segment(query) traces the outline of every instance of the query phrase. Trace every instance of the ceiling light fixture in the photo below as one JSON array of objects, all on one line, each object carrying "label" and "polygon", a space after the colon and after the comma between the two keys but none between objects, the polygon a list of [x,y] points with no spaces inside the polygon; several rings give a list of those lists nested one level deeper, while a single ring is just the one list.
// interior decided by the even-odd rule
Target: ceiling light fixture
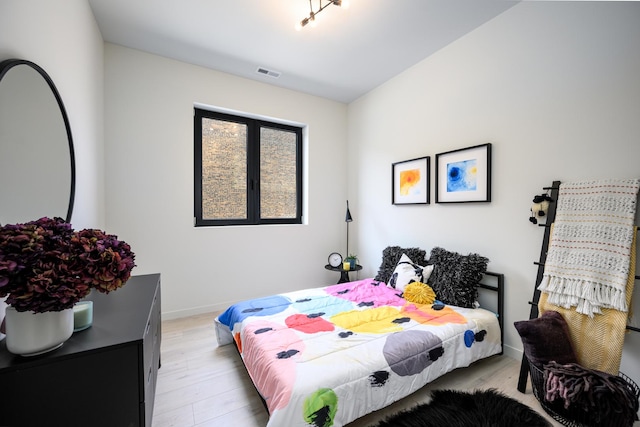
[{"label": "ceiling light fixture", "polygon": [[308,25],[314,26],[316,19],[316,15],[323,11],[327,7],[332,4],[345,9],[348,7],[348,1],[344,0],[326,0],[324,3],[322,0],[318,0],[318,8],[315,12],[313,9],[312,0],[309,0],[309,6],[310,10],[309,15],[303,19],[295,26],[296,30],[300,30],[304,27]]}]

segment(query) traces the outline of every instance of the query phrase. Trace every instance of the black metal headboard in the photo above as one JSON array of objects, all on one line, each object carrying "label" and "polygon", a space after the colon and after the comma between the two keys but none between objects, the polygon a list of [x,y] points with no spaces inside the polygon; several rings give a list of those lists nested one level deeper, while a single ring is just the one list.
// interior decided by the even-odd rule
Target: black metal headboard
[{"label": "black metal headboard", "polygon": [[[488,271],[483,274],[485,275],[482,281],[479,285],[480,288],[496,292],[497,296],[497,306],[496,310],[500,329],[501,346],[504,347],[504,274]],[[493,284],[484,283],[487,276],[495,278],[495,280],[491,280]]]}]

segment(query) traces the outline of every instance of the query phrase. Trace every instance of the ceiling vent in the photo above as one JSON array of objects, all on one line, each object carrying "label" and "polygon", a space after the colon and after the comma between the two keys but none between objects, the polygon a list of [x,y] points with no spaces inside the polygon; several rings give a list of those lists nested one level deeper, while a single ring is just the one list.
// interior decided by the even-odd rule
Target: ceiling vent
[{"label": "ceiling vent", "polygon": [[270,70],[267,69],[262,67],[258,67],[256,71],[257,73],[275,78],[279,78],[281,74],[281,73],[276,71]]}]

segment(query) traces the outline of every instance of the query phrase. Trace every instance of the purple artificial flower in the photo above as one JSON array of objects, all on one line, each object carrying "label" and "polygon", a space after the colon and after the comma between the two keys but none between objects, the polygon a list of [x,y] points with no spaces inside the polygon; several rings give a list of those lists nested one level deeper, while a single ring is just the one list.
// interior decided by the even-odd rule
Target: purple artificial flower
[{"label": "purple artificial flower", "polygon": [[44,218],[22,224],[10,224],[0,227],[0,297],[7,297],[6,302],[18,311],[31,311],[36,312],[59,311],[71,308],[94,288],[101,292],[107,293],[123,286],[129,278],[131,270],[135,267],[134,260],[135,256],[128,244],[100,230],[83,230],[75,233],[70,224],[59,218]]}]

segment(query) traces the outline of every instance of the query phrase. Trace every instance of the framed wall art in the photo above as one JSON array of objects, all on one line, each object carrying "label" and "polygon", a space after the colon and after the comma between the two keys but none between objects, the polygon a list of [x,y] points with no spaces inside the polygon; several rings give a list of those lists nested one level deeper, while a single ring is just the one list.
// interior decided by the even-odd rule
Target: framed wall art
[{"label": "framed wall art", "polygon": [[435,161],[436,172],[435,177],[435,203],[487,202],[491,202],[491,143],[436,154]]},{"label": "framed wall art", "polygon": [[429,192],[430,184],[430,156],[405,161],[392,163],[392,204],[396,205],[413,204],[430,204]]}]

